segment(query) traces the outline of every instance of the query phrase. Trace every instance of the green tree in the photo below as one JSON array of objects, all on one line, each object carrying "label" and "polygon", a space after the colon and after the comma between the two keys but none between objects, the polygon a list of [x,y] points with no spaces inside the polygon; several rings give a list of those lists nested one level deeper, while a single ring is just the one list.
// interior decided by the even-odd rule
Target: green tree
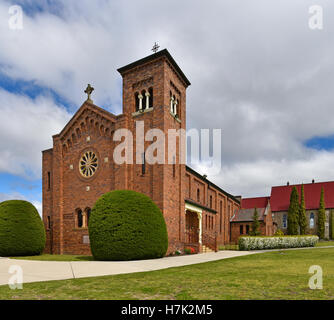
[{"label": "green tree", "polygon": [[288,211],[288,234],[291,235],[298,235],[298,226],[299,206],[299,199],[298,192],[296,187],[295,186],[292,190],[290,198],[290,203]]},{"label": "green tree", "polygon": [[36,208],[29,202],[21,200],[9,200],[0,203],[0,256],[27,256],[38,255],[42,253],[45,247],[46,237],[44,226],[40,216]]},{"label": "green tree", "polygon": [[319,205],[318,216],[318,235],[320,239],[324,239],[325,235],[325,207],[324,194],[324,190],[322,186]]},{"label": "green tree", "polygon": [[300,233],[301,235],[305,235],[306,233],[307,222],[306,217],[305,200],[304,193],[304,185],[302,185],[301,190],[301,197],[299,209],[299,218],[298,223],[299,221],[299,227]]},{"label": "green tree", "polygon": [[252,222],[250,235],[253,236],[259,236],[261,234],[260,229],[260,223],[258,219],[258,215],[257,208],[255,208],[254,211],[253,218],[253,222]]},{"label": "green tree", "polygon": [[334,212],[332,209],[330,215],[331,213],[331,239],[334,240]]}]

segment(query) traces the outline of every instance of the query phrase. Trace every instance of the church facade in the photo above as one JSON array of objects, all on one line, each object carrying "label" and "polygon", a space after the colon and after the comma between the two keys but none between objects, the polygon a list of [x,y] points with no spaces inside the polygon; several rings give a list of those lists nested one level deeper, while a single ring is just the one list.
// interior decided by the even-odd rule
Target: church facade
[{"label": "church facade", "polygon": [[[162,50],[117,70],[123,78],[123,112],[119,115],[115,115],[95,105],[90,98],[93,89],[89,86],[86,91],[88,98],[60,133],[53,136],[53,148],[43,151],[43,219],[47,235],[46,252],[57,254],[90,254],[88,223],[91,209],[98,198],[105,193],[113,190],[122,189],[134,190],[148,195],[160,208],[164,216],[168,230],[169,246],[167,254],[192,246],[197,252],[216,251],[218,246],[230,242],[230,221],[236,210],[240,208],[240,199],[231,195],[183,163],[179,161],[179,145],[183,140],[178,140],[175,150],[176,156],[174,162],[148,164],[145,160],[145,150],[153,143],[145,141],[144,152],[136,149],[136,144],[131,151],[135,159],[139,152],[143,159],[142,163],[116,163],[112,155],[119,142],[115,141],[114,134],[119,129],[127,129],[137,141],[136,121],[141,121],[144,125],[144,134],[150,129],[159,129],[166,134],[169,129],[186,130],[186,90],[190,82],[167,50]],[[166,140],[165,149],[169,147]]]}]

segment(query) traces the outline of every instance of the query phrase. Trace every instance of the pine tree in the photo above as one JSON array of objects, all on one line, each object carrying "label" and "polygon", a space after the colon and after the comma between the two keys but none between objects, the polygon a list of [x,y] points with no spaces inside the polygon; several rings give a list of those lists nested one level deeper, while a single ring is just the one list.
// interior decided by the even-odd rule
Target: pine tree
[{"label": "pine tree", "polygon": [[259,236],[261,233],[259,229],[260,229],[260,223],[258,219],[258,215],[257,208],[255,208],[253,216],[253,221],[251,226],[251,230],[250,234],[253,236]]},{"label": "pine tree", "polygon": [[290,203],[288,211],[288,234],[291,235],[297,235],[298,233],[298,226],[299,206],[299,199],[298,192],[296,187],[295,186],[292,190],[290,198]]},{"label": "pine tree", "polygon": [[332,208],[331,213],[331,239],[334,240],[334,212]]},{"label": "pine tree", "polygon": [[307,222],[306,217],[305,200],[304,193],[304,185],[302,185],[301,190],[301,197],[299,209],[299,218],[298,223],[299,221],[299,227],[300,233],[301,235],[305,235],[306,233]]},{"label": "pine tree", "polygon": [[320,239],[324,239],[325,235],[325,207],[324,194],[324,190],[322,186],[321,193],[319,206],[318,215],[318,235]]}]

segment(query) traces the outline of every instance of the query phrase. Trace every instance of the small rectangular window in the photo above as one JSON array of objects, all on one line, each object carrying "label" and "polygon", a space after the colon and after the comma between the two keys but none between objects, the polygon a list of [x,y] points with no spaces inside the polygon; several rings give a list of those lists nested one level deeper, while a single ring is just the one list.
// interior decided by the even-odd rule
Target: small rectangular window
[{"label": "small rectangular window", "polygon": [[51,228],[51,221],[50,216],[47,216],[47,229],[50,230]]},{"label": "small rectangular window", "polygon": [[282,222],[283,228],[287,228],[287,216],[285,213],[283,216],[283,224]]},{"label": "small rectangular window", "polygon": [[246,225],[246,234],[249,234],[249,225]]},{"label": "small rectangular window", "polygon": [[47,182],[48,190],[50,190],[51,186],[51,175],[49,171],[47,174]]},{"label": "small rectangular window", "polygon": [[220,201],[220,233],[222,233],[222,225],[223,221],[221,220],[223,220],[222,215],[222,201]]},{"label": "small rectangular window", "polygon": [[142,174],[144,175],[146,172],[146,166],[145,151],[142,155]]},{"label": "small rectangular window", "polygon": [[243,233],[243,225],[240,225],[240,235],[244,234]]}]

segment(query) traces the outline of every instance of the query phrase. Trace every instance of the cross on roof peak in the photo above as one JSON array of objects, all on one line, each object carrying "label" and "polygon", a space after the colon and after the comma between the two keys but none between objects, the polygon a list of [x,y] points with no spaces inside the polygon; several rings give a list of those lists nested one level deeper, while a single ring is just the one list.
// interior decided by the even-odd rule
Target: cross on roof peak
[{"label": "cross on roof peak", "polygon": [[152,49],[151,50],[155,53],[159,50],[160,46],[155,42],[155,43]]},{"label": "cross on roof peak", "polygon": [[94,89],[89,83],[85,91],[84,92],[88,95],[87,100],[88,101],[92,101],[90,98],[91,95],[94,90]]}]

